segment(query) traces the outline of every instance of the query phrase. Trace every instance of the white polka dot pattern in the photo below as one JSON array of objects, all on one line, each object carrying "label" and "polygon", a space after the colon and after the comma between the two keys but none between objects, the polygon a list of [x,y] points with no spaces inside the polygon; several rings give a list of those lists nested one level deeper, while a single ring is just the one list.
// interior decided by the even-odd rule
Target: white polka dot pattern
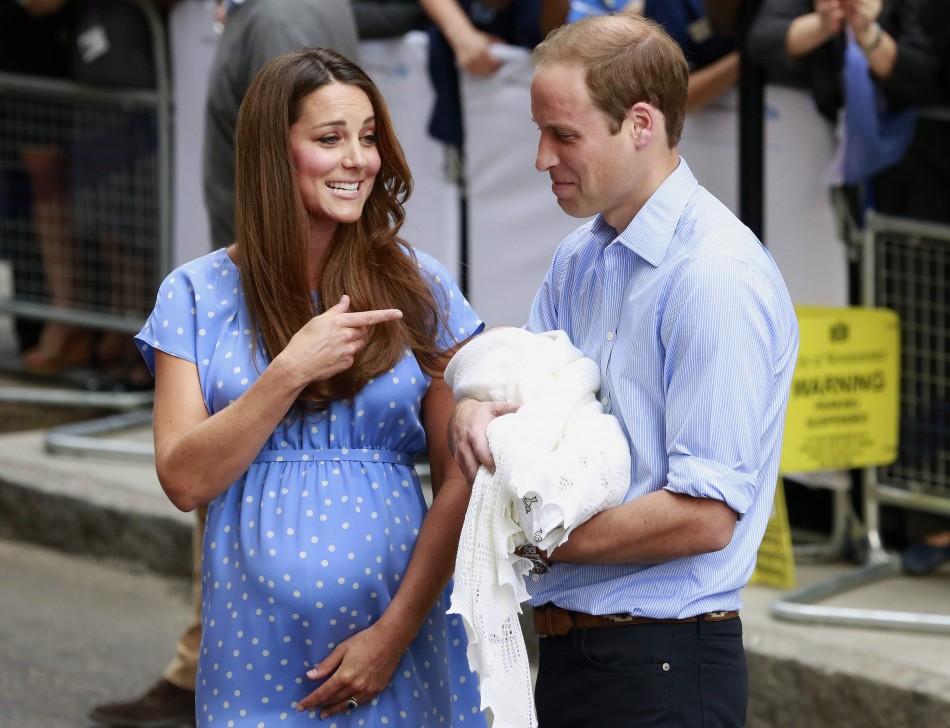
[{"label": "white polka dot pattern", "polygon": [[[389,688],[357,709],[321,722],[317,712],[297,712],[296,704],[318,686],[305,673],[345,639],[375,622],[391,601],[405,571],[426,510],[412,455],[425,452],[425,435],[420,419],[421,403],[429,382],[409,350],[393,369],[366,385],[352,401],[337,402],[319,416],[286,418],[246,474],[210,504],[203,559],[203,636],[199,661],[196,709],[199,726],[445,726],[484,726],[476,680],[467,667],[464,630],[458,617],[446,617],[447,596],[443,595],[398,666]],[[251,329],[236,280],[238,272],[222,249],[179,268],[162,283],[153,314],[136,338],[149,367],[154,367],[154,348],[196,363],[206,404],[214,414],[250,388],[265,364],[256,346],[258,361],[251,361]],[[438,301],[447,307],[448,326],[439,333],[445,349],[482,328],[449,274],[430,257],[418,253],[424,274],[446,288]]]}]

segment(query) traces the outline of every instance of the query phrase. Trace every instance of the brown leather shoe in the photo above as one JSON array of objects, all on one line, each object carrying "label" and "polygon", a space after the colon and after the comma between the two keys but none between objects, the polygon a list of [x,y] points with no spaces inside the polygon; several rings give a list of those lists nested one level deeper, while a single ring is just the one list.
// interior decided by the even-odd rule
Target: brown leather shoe
[{"label": "brown leather shoe", "polygon": [[141,697],[129,702],[104,704],[93,707],[89,714],[89,718],[97,723],[115,728],[177,728],[184,725],[193,726],[195,722],[195,692],[177,687],[164,679],[161,679]]}]

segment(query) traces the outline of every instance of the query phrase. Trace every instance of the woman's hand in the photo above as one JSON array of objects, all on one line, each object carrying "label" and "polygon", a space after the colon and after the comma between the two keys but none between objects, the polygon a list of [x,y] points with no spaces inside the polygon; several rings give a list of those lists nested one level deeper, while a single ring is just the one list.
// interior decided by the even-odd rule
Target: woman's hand
[{"label": "woman's hand", "polygon": [[365,346],[371,334],[372,327],[380,323],[401,318],[403,314],[397,309],[375,310],[360,312],[348,312],[350,301],[348,296],[343,295],[338,303],[320,315],[313,318],[294,335],[284,350],[274,359],[274,363],[284,375],[301,388],[314,381],[325,380],[350,368],[356,356]]},{"label": "woman's hand", "polygon": [[836,35],[842,30],[845,20],[846,13],[842,0],[816,0],[815,5],[815,11],[819,16],[822,28],[825,34],[829,38]]},{"label": "woman's hand", "polygon": [[800,58],[816,49],[841,32],[845,22],[845,13],[844,0],[815,0],[813,12],[798,16],[790,23],[786,36],[786,52],[788,57],[792,59]]},{"label": "woman's hand", "polygon": [[873,41],[873,36],[878,32],[875,27],[876,22],[882,10],[882,0],[844,0],[846,19],[848,24],[852,31],[859,46],[865,47]]},{"label": "woman's hand", "polygon": [[383,628],[377,623],[342,642],[325,658],[305,675],[312,680],[327,679],[322,685],[298,703],[297,711],[320,710],[322,719],[348,710],[346,703],[352,696],[359,705],[365,705],[388,687],[394,673],[410,642],[398,639],[398,631]]},{"label": "woman's hand", "polygon": [[500,40],[473,27],[469,31],[460,36],[452,43],[457,62],[462,69],[471,74],[478,76],[486,76],[494,74],[501,65],[501,61],[492,54],[490,49],[492,44]]}]

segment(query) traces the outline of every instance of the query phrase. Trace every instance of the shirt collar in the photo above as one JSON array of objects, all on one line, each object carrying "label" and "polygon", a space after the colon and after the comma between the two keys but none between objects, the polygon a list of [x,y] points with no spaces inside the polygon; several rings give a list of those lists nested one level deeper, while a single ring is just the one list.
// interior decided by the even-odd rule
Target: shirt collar
[{"label": "shirt collar", "polygon": [[594,240],[605,247],[615,240],[624,245],[653,266],[658,266],[663,259],[683,211],[699,185],[682,156],[677,167],[657,189],[623,232],[619,234],[608,224],[600,214],[595,218],[591,230]]}]

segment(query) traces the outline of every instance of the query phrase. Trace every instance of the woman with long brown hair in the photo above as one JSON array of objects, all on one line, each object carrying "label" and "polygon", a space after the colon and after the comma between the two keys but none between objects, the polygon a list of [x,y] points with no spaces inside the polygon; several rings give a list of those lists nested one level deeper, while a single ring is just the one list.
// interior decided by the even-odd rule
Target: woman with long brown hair
[{"label": "woman with long brown hair", "polygon": [[[184,511],[209,503],[203,555],[203,631],[195,706],[199,725],[296,725],[333,714],[335,725],[483,725],[475,679],[466,666],[464,629],[445,615],[448,585],[469,488],[448,452],[445,432],[454,400],[441,375],[451,352],[483,328],[448,272],[433,258],[411,248],[398,235],[412,181],[382,97],[365,72],[344,57],[324,49],[307,49],[276,58],[260,71],[242,104],[236,136],[236,243],[178,268],[161,284],[155,309],[136,339],[156,377],[154,428],[157,474],[170,500]],[[435,497],[427,512],[413,460],[428,451]]]}]

